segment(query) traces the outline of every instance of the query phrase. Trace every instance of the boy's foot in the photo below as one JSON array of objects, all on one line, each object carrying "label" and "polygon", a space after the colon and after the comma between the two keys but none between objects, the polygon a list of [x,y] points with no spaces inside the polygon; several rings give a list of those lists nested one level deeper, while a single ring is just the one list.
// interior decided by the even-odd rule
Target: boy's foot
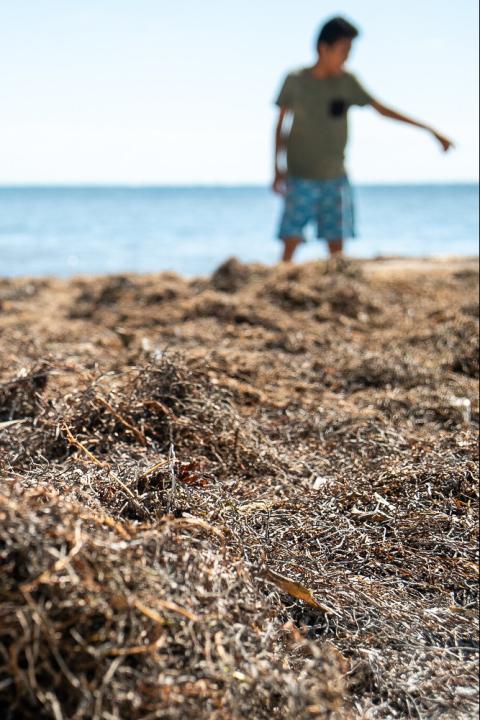
[{"label": "boy's foot", "polygon": [[327,274],[341,274],[353,278],[361,277],[362,273],[362,270],[358,262],[342,255],[337,255],[327,259],[324,272]]}]

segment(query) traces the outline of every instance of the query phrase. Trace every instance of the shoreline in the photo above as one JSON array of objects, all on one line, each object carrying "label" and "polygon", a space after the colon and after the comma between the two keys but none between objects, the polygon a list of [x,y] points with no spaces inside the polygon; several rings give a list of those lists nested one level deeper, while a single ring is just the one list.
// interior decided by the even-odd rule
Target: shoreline
[{"label": "shoreline", "polygon": [[[461,255],[449,254],[447,255],[417,256],[390,255],[371,258],[344,257],[345,262],[360,266],[367,274],[378,272],[376,271],[399,273],[405,271],[421,273],[425,270],[439,272],[479,266],[479,255]],[[0,282],[23,282],[44,280],[55,281],[66,283],[84,279],[98,279],[117,276],[134,277],[154,277],[166,275],[173,275],[188,281],[203,280],[209,278],[208,274],[185,275],[174,270],[165,269],[148,272],[119,271],[103,273],[79,273],[64,277],[49,274],[37,275],[0,275]],[[295,262],[290,267],[298,267],[314,265],[325,266],[329,261],[324,258]],[[249,266],[273,270],[287,268],[280,263],[241,263]],[[232,260],[240,262],[236,257],[229,257],[225,262]]]}]

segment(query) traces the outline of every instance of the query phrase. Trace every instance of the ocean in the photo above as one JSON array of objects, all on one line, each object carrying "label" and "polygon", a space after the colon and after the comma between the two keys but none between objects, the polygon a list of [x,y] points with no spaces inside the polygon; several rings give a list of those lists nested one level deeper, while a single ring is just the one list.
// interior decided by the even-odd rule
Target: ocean
[{"label": "ocean", "polygon": [[[78,274],[173,271],[189,276],[210,273],[228,257],[235,256],[244,262],[257,261],[272,264],[278,259],[280,248],[275,236],[282,201],[264,187],[0,187],[0,276],[51,276],[66,277]],[[478,189],[475,184],[355,186],[357,238],[348,242],[347,251],[350,256],[368,258],[380,256],[478,255]],[[300,248],[298,261],[325,257],[325,244],[312,238],[310,242]]]}]

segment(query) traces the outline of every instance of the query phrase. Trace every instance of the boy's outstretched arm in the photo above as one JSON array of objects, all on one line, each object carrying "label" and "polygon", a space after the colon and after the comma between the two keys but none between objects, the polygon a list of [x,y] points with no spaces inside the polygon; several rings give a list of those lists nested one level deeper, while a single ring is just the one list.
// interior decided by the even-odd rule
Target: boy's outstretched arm
[{"label": "boy's outstretched arm", "polygon": [[447,151],[454,146],[453,142],[427,125],[412,119],[389,108],[374,100],[370,103],[374,109],[383,116],[427,130],[439,141],[444,151]]},{"label": "boy's outstretched arm", "polygon": [[279,113],[275,130],[274,157],[274,178],[272,188],[276,193],[283,194],[285,193],[286,171],[281,166],[281,155],[285,152],[286,140],[285,132],[283,127],[286,116],[289,111],[288,108],[281,107]]}]

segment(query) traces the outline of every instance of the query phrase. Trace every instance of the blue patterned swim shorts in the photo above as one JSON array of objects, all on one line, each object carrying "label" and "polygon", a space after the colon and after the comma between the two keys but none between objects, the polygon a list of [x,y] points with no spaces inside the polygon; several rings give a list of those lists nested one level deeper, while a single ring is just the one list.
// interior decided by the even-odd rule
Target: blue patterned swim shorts
[{"label": "blue patterned swim shorts", "polygon": [[342,239],[355,236],[352,188],[347,177],[328,180],[304,179],[289,176],[287,183],[287,189],[284,209],[278,233],[278,238],[301,237],[305,242],[304,229],[308,224],[314,222],[317,229],[317,237],[329,240]]}]

